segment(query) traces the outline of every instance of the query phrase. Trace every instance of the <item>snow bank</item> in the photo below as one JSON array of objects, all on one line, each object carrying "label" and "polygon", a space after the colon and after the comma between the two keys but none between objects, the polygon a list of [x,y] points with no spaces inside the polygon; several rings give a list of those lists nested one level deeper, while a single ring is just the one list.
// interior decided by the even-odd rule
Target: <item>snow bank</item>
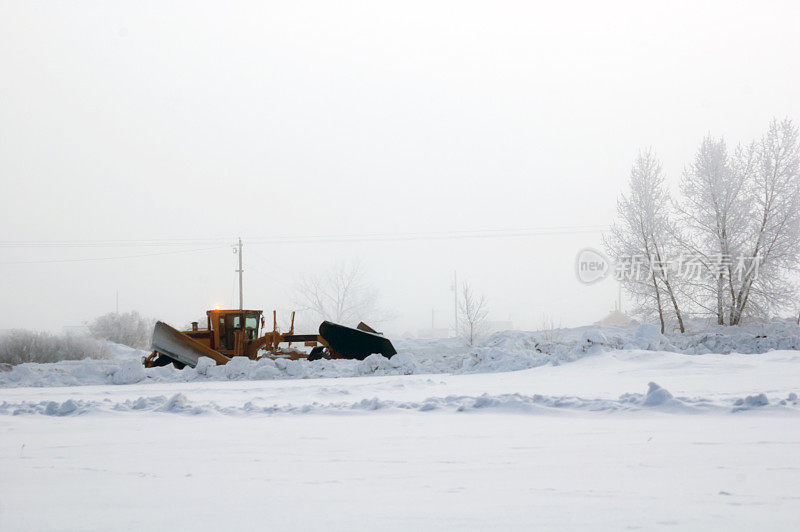
[{"label": "snow bank", "polygon": [[772,350],[800,350],[800,329],[795,320],[787,319],[775,319],[766,323],[751,324],[740,326],[728,326],[712,325],[703,327],[697,330],[690,330],[684,334],[670,334],[669,339],[675,348],[670,350],[690,354],[699,354],[718,353],[725,354],[733,352],[748,354],[762,353]]},{"label": "snow bank", "polygon": [[393,341],[399,353],[390,359],[375,354],[362,361],[344,360],[293,361],[286,359],[263,359],[256,361],[237,357],[225,366],[216,366],[212,360],[203,358],[196,368],[177,370],[171,366],[145,369],[141,366],[141,358],[148,353],[118,346],[110,360],[65,361],[49,364],[21,364],[0,371],[0,388],[31,386],[38,387],[113,384],[132,384],[142,382],[169,382],[291,379],[372,375],[448,374],[500,372],[527,369],[547,364],[558,365],[610,350],[636,350],[667,351],[694,355],[710,353],[761,353],[776,349],[797,349],[800,344],[800,327],[788,320],[776,320],[771,323],[738,327],[713,327],[680,335],[662,335],[657,326],[632,322],[624,325],[603,327],[595,326],[549,331],[505,331],[491,335],[479,346],[467,347],[461,339],[400,339]]},{"label": "snow bank", "polygon": [[259,400],[249,400],[241,406],[220,406],[213,402],[194,403],[182,392],[168,398],[164,396],[145,397],[113,403],[109,401],[70,399],[63,402],[47,401],[33,402],[29,401],[0,403],[0,415],[25,415],[72,416],[103,412],[109,413],[154,412],[173,414],[202,415],[208,414],[231,415],[324,414],[362,413],[380,410],[387,411],[416,411],[423,412],[444,411],[467,412],[500,411],[505,413],[536,414],[550,409],[599,413],[618,413],[648,411],[679,414],[684,413],[712,413],[737,412],[752,408],[763,408],[773,405],[773,409],[800,410],[800,402],[794,401],[770,402],[763,393],[736,400],[732,406],[726,401],[715,403],[703,398],[675,398],[671,393],[654,382],[650,382],[646,394],[632,393],[624,394],[617,400],[564,396],[528,395],[517,393],[472,396],[460,395],[449,395],[445,397],[430,397],[421,401],[398,401],[375,397],[349,402],[282,404],[259,404]]}]

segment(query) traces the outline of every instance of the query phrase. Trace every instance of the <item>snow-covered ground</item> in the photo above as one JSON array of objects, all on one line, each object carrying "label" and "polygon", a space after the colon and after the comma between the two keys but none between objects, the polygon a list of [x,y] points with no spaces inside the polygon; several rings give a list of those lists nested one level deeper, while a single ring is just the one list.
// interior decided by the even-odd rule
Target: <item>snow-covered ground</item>
[{"label": "snow-covered ground", "polygon": [[[0,374],[0,530],[299,529],[305,530],[510,529],[545,528],[607,530],[668,527],[693,530],[798,529],[800,522],[800,354],[797,350],[797,329],[784,322],[761,331],[707,331],[676,340],[639,325],[539,333],[508,332],[495,335],[482,347],[468,350],[458,340],[396,341],[400,354],[391,360],[252,363],[178,371],[171,368],[138,369],[139,352],[120,349],[112,360],[26,365]],[[710,344],[729,354],[703,354]]]}]

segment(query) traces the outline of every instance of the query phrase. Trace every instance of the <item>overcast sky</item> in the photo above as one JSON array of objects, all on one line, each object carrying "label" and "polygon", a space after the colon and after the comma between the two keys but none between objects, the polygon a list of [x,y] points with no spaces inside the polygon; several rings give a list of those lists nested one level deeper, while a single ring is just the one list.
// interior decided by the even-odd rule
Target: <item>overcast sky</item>
[{"label": "overcast sky", "polygon": [[[546,317],[567,326],[597,321],[613,306],[618,288],[611,279],[587,288],[574,278],[574,258],[581,248],[601,245],[599,232],[496,238],[460,238],[270,244],[263,241],[286,236],[432,233],[609,225],[637,150],[652,145],[674,182],[705,133],[724,136],[733,144],[759,136],[772,116],[800,118],[800,2],[434,2],[164,2],[46,2],[0,1],[0,241],[0,327],[51,329],[80,324],[114,308],[118,290],[120,311],[134,310],[181,326],[215,305],[234,306],[234,256],[229,245],[240,235],[245,241],[245,306],[288,312],[293,306],[292,287],[301,274],[326,270],[338,261],[361,260],[385,307],[398,315],[387,331],[413,331],[430,326],[432,309],[437,327],[452,324],[452,272],[488,297],[492,320],[513,320],[518,328],[537,328]],[[185,243],[168,246],[141,245],[165,239]],[[65,247],[64,241],[92,241],[91,245]]]}]

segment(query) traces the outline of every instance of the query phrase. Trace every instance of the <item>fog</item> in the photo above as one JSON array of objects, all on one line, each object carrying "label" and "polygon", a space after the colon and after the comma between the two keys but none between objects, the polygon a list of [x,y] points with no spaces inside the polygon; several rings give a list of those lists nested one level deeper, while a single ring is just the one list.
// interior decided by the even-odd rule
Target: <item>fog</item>
[{"label": "fog", "polygon": [[576,280],[573,261],[581,248],[601,246],[601,231],[611,223],[632,162],[641,147],[653,146],[674,183],[705,133],[725,136],[731,146],[759,136],[773,116],[800,118],[800,6],[797,2],[585,3],[473,2],[88,2],[72,3],[5,1],[0,4],[0,220],[1,328],[51,329],[77,325],[118,307],[182,325],[213,307],[238,305],[232,246],[238,236],[244,241],[244,306],[287,313],[295,307],[293,288],[300,276],[329,269],[337,263],[359,261],[394,319],[383,326],[394,334],[453,324],[453,273],[488,298],[491,320],[511,320],[517,328],[537,328],[546,318],[566,326],[597,322],[617,300],[617,284],[611,279],[587,287]]}]

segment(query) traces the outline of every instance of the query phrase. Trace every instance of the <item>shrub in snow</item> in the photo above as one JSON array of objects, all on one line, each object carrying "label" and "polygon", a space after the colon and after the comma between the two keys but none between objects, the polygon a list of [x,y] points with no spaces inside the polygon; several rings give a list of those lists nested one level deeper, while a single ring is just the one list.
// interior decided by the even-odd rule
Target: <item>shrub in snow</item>
[{"label": "shrub in snow", "polygon": [[107,342],[88,337],[68,335],[56,335],[45,332],[38,332],[23,330],[12,330],[0,336],[0,363],[15,365],[29,362],[44,363],[57,362],[63,360],[80,360],[86,358],[94,358],[99,359],[107,357],[109,346]]},{"label": "shrub in snow", "polygon": [[150,347],[155,320],[142,317],[136,311],[127,313],[109,313],[95,319],[89,326],[89,330],[94,337],[106,340],[138,349],[146,349]]}]

